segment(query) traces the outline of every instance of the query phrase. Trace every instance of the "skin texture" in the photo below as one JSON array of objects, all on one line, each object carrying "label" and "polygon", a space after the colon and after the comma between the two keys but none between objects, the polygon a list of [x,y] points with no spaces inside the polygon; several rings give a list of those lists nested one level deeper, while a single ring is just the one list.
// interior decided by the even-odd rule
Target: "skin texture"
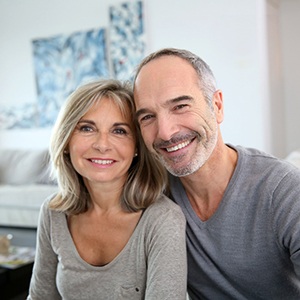
[{"label": "skin texture", "polygon": [[102,185],[107,182],[110,184],[114,183],[122,186],[127,176],[127,172],[133,160],[135,149],[135,141],[130,126],[130,120],[125,120],[118,108],[110,99],[104,98],[93,106],[82,118],[76,127],[69,143],[69,149],[72,163],[77,172],[83,176],[87,185]]},{"label": "skin texture", "polygon": [[186,242],[188,258],[188,294],[191,299],[300,299],[299,284],[299,189],[297,183],[300,177],[299,171],[286,163],[259,150],[226,144],[223,142],[220,127],[224,117],[224,109],[222,92],[216,89],[215,81],[209,67],[200,58],[186,50],[167,48],[153,53],[146,57],[138,68],[135,79],[134,94],[137,109],[136,113],[143,137],[150,151],[155,152],[174,176],[170,176],[170,189],[173,200],[180,206],[186,217],[187,224],[186,235]]},{"label": "skin texture", "polygon": [[136,145],[130,126],[132,120],[126,120],[114,102],[107,98],[102,98],[81,118],[72,135],[69,144],[69,151],[72,163],[77,172],[82,175],[86,186],[91,196],[92,204],[89,210],[83,214],[69,216],[68,221],[70,231],[78,252],[84,260],[93,265],[105,265],[114,259],[124,247],[132,234],[141,215],[141,212],[133,213],[124,212],[121,207],[119,199],[130,166],[135,153]]},{"label": "skin texture", "polygon": [[237,157],[236,152],[225,145],[221,136],[220,127],[224,117],[223,108],[223,96],[220,90],[215,91],[212,101],[212,109],[207,103],[200,88],[199,81],[196,72],[188,62],[176,56],[162,56],[151,61],[142,67],[135,81],[134,96],[137,109],[136,114],[145,143],[150,151],[156,152],[170,173],[180,177],[193,207],[198,216],[203,220],[210,218],[217,208],[235,167]]}]

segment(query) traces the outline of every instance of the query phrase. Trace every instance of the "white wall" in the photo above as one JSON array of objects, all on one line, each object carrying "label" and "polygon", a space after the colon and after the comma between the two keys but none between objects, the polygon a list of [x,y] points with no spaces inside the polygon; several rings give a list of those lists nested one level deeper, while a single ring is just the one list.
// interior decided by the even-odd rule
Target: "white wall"
[{"label": "white wall", "polygon": [[[121,2],[117,0],[102,1],[94,0],[53,0],[49,1],[31,0],[0,0],[0,39],[1,43],[0,50],[0,81],[1,85],[0,94],[0,105],[13,103],[16,105],[26,102],[30,102],[37,101],[33,64],[31,43],[33,39],[55,36],[61,34],[70,34],[78,31],[82,31],[97,28],[107,27],[109,19],[108,7],[112,4]],[[51,129],[43,129],[30,129],[0,131],[0,147],[5,148],[15,147],[22,148],[42,148],[48,146]]]},{"label": "white wall", "polygon": [[270,129],[271,145],[271,149],[275,149],[274,152],[279,156],[286,157],[286,139],[285,135],[286,129],[286,123],[284,109],[285,111],[285,104],[283,100],[283,90],[284,88],[282,80],[282,52],[280,23],[281,13],[279,0],[269,0],[267,3],[267,20],[266,27],[267,38],[266,36],[267,44],[267,55],[266,59],[268,64],[268,92],[269,104],[268,112],[270,117],[270,121],[269,125]]},{"label": "white wall", "polygon": [[285,105],[285,110],[284,110],[286,122],[285,140],[286,144],[286,152],[289,153],[296,149],[300,149],[300,73],[300,0],[281,0],[281,18],[280,23],[281,27],[282,47],[283,60],[282,71],[282,79],[284,86],[282,98]]},{"label": "white wall", "polygon": [[[267,79],[265,55],[266,51],[265,18],[266,18],[264,1],[217,0],[213,1],[200,1],[196,0],[178,1],[166,0],[168,1],[148,0],[146,7],[148,14],[147,25],[149,37],[149,52],[161,47],[172,46],[188,49],[198,54],[210,65],[216,76],[219,88],[223,90],[225,106],[225,120],[222,125],[222,129],[225,142],[260,148],[266,151],[271,151],[269,139],[269,120],[265,113],[268,98],[265,97],[265,93],[261,86],[265,87]],[[158,6],[160,10],[165,13],[158,13]]]},{"label": "white wall", "polygon": [[[219,87],[223,90],[225,106],[225,120],[222,125],[224,141],[258,148],[282,157],[293,147],[299,146],[300,141],[291,145],[290,135],[294,136],[295,128],[287,123],[289,111],[294,99],[285,92],[284,96],[290,98],[287,102],[278,96],[281,89],[282,82],[278,85],[278,78],[282,75],[274,76],[274,60],[278,59],[278,66],[277,70],[281,71],[281,54],[273,50],[282,42],[279,33],[279,0],[213,0],[145,0],[145,25],[148,46],[147,53],[163,47],[176,47],[189,49],[205,59],[215,73]],[[36,98],[31,48],[31,39],[107,26],[108,20],[108,8],[110,4],[126,2],[115,0],[54,0],[50,1],[30,0],[0,0],[0,38],[1,42],[0,53],[0,80],[1,84],[0,95],[0,103],[18,103]],[[43,147],[48,145],[50,130],[12,130],[0,132],[0,147]],[[291,30],[287,17],[280,28]],[[283,12],[290,13],[288,4],[285,4]],[[297,2],[297,0],[281,0],[289,2]],[[274,84],[279,92],[274,93]],[[286,37],[285,42],[292,42]],[[286,134],[285,126],[290,134]],[[292,80],[290,75],[286,80]]]}]

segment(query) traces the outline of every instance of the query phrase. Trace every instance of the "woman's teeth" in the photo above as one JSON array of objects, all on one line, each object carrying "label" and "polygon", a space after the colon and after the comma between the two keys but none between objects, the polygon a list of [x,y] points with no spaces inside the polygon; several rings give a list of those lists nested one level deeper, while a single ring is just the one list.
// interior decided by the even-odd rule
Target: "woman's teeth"
[{"label": "woman's teeth", "polygon": [[105,165],[110,164],[114,161],[110,160],[91,160],[93,163]]}]

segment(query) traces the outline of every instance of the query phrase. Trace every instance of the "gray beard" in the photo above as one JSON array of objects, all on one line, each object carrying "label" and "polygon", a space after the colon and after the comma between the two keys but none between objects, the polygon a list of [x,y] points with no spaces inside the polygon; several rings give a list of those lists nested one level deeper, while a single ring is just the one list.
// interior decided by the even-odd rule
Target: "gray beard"
[{"label": "gray beard", "polygon": [[168,171],[168,172],[174,176],[179,177],[184,177],[192,174],[199,170],[206,162],[208,160],[216,145],[218,136],[218,131],[216,131],[214,135],[211,138],[209,142],[204,145],[204,150],[201,151],[201,153],[199,149],[196,153],[191,159],[190,161],[186,166],[178,168],[174,168],[160,156],[160,160],[163,165]]}]

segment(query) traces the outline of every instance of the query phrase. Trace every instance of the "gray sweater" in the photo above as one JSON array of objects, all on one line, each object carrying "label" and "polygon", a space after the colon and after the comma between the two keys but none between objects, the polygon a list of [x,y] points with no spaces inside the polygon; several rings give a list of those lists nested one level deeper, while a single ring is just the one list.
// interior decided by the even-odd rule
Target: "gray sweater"
[{"label": "gray sweater", "polygon": [[186,255],[185,232],[185,218],[180,208],[166,197],[162,196],[160,200],[145,210],[134,232],[125,247],[113,261],[102,267],[93,266],[85,262],[78,254],[69,231],[65,214],[48,209],[46,201],[41,210],[38,232],[37,251],[28,299],[36,300],[75,299],[81,300],[112,299],[128,299],[132,300],[139,299],[171,299],[186,299]]},{"label": "gray sweater", "polygon": [[238,155],[238,162],[234,173],[225,192],[221,203],[214,215],[208,220],[203,222],[197,217],[188,200],[185,191],[178,178],[172,177],[172,193],[175,200],[182,208],[187,220],[188,279],[188,291],[191,299],[210,299],[217,300],[236,299],[240,300],[247,299],[276,299],[285,300],[300,299],[300,170],[291,165],[257,150],[237,147]]}]

